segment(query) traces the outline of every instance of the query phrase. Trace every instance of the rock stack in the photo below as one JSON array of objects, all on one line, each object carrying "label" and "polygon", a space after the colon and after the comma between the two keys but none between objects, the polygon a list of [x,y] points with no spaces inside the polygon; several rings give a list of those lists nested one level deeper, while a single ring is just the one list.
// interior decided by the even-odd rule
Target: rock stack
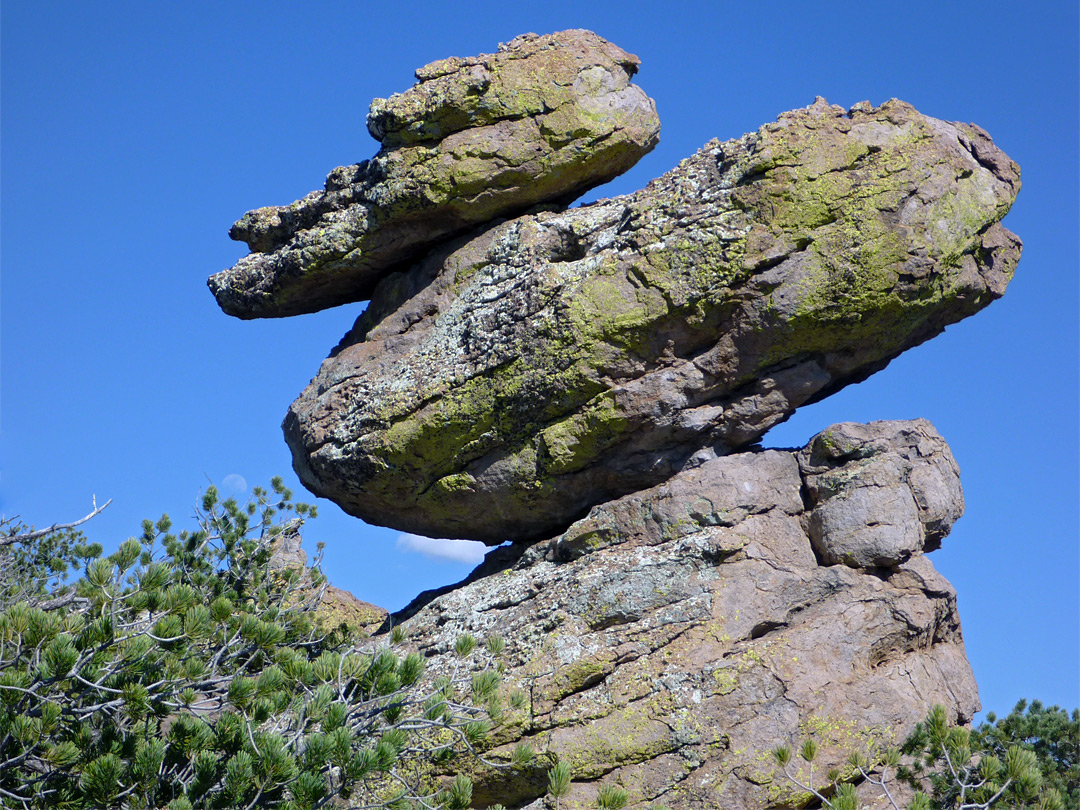
[{"label": "rock stack", "polygon": [[[369,298],[367,308],[290,409],[283,427],[304,485],[368,522],[423,534],[502,544],[464,584],[422,596],[397,616],[437,675],[460,632],[504,637],[505,682],[529,696],[499,730],[494,756],[522,740],[571,763],[575,783],[563,807],[592,807],[600,784],[616,781],[629,791],[633,808],[758,808],[801,803],[774,773],[769,748],[801,734],[815,733],[827,758],[903,736],[934,702],[966,722],[979,706],[963,647],[953,590],[922,554],[937,547],[963,509],[957,466],[941,436],[926,421],[834,425],[797,451],[762,450],[754,443],[796,409],[864,378],[1002,295],[1020,256],[1020,241],[999,224],[1019,190],[1019,170],[978,127],[930,119],[899,100],[843,109],[820,100],[736,140],[711,143],[639,192],[571,209],[572,198],[624,171],[656,144],[659,127],[653,103],[631,80],[639,60],[588,31],[521,36],[492,55],[442,60],[419,70],[415,88],[372,105],[367,125],[383,147],[372,160],[331,172],[324,188],[289,206],[253,210],[230,231],[253,252],[209,283],[224,311],[242,318],[287,316]],[[541,770],[476,769],[475,805],[537,806],[546,784]]]}]

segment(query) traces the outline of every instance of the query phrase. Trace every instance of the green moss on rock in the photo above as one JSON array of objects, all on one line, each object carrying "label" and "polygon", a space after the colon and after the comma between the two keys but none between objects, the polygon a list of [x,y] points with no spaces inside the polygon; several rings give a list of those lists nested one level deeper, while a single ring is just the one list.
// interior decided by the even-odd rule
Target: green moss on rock
[{"label": "green moss on rock", "polygon": [[[364,381],[364,395],[339,395],[351,403],[339,418],[331,413],[311,435],[335,434],[334,454],[314,452],[298,467],[318,470],[306,483],[363,518],[415,531],[500,542],[508,535],[536,537],[557,533],[592,504],[663,479],[703,446],[720,453],[752,442],[800,405],[865,377],[911,346],[918,344],[1000,296],[1019,256],[1019,243],[997,224],[1020,186],[1015,167],[975,130],[928,119],[900,102],[842,110],[821,101],[733,142],[713,143],[637,194],[568,211],[535,214],[498,226],[444,259],[442,275],[403,304],[398,315],[377,299],[372,305],[387,325],[374,327],[367,356],[395,342],[399,323],[425,337],[396,361],[418,382],[407,394],[398,379],[361,367],[348,370],[348,345],[323,372]],[[334,468],[353,455],[370,475],[345,477],[338,489]],[[307,441],[294,435],[289,445],[303,448]]]}]

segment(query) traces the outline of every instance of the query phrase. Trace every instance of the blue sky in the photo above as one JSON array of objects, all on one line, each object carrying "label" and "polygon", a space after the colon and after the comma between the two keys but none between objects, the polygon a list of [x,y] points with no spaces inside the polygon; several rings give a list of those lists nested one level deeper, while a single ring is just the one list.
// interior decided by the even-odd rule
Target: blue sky
[{"label": "blue sky", "polygon": [[[360,311],[361,304],[285,320],[242,322],[221,314],[204,284],[207,276],[234,263],[247,249],[227,238],[228,225],[252,207],[289,202],[320,186],[328,170],[372,156],[376,148],[363,123],[370,100],[409,88],[413,70],[440,57],[488,52],[520,33],[588,27],[642,58],[638,83],[656,100],[663,127],[661,145],[630,172],[589,198],[634,191],[712,138],[733,138],[821,95],[841,105],[899,97],[932,116],[981,124],[1023,169],[1024,188],[1006,224],[1025,241],[1024,258],[1005,298],[903,357],[870,380],[803,411],[765,438],[769,446],[796,446],[835,421],[926,417],[950,443],[962,469],[968,511],[932,561],[957,586],[965,639],[985,708],[1003,713],[1021,696],[1076,707],[1080,661],[1078,502],[1078,25],[1076,4],[1054,2],[756,3],[602,3],[239,3],[52,2],[7,0],[2,6],[2,193],[0,289],[0,513],[42,525],[83,515],[95,495],[115,503],[86,530],[109,547],[138,532],[140,520],[167,512],[182,526],[200,490],[213,481],[232,494],[282,473],[300,492],[279,427],[286,409]],[[430,556],[431,549],[390,530],[368,527],[320,500],[321,515],[306,533],[310,544],[323,540],[331,581],[370,601],[396,610],[422,589],[458,580],[471,565]]]}]

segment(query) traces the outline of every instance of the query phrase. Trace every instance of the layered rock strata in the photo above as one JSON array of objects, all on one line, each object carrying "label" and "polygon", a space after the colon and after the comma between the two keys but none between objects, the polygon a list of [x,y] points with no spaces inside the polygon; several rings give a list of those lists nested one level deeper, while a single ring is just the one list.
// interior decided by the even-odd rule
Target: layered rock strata
[{"label": "layered rock strata", "polygon": [[367,128],[383,147],[372,160],[331,171],[323,188],[290,205],[261,208],[247,213],[229,232],[233,239],[246,242],[252,252],[230,269],[210,277],[209,285],[223,311],[241,318],[284,317],[367,299],[378,281],[391,269],[451,235],[500,217],[516,214],[540,202],[568,201],[627,170],[658,143],[659,123],[653,102],[630,80],[640,60],[588,31],[572,30],[545,36],[525,35],[501,46],[496,54],[440,60],[416,71],[417,84],[407,92],[372,102]]},{"label": "layered rock strata", "polygon": [[978,127],[930,119],[900,101],[845,110],[820,101],[739,139],[709,145],[639,192],[570,210],[536,213],[498,224],[435,250],[414,266],[381,281],[368,308],[289,411],[284,426],[297,473],[308,488],[366,521],[422,534],[502,542],[506,537],[537,539],[563,528],[594,504],[653,485],[683,469],[747,446],[799,407],[865,378],[905,351],[1001,296],[1021,253],[1019,240],[999,224],[1019,189],[1018,169]]},{"label": "layered rock strata", "polygon": [[[799,806],[806,802],[776,771],[769,752],[779,743],[812,734],[820,746],[819,775],[852,753],[896,743],[935,702],[945,706],[954,720],[968,722],[980,705],[963,647],[954,591],[921,552],[936,547],[963,508],[955,461],[930,423],[917,421],[832,426],[799,452],[769,450],[716,457],[657,486],[595,507],[582,519],[548,542],[495,549],[468,582],[439,595],[427,594],[394,618],[408,633],[408,644],[425,654],[430,678],[461,665],[452,648],[460,633],[502,637],[504,723],[495,730],[488,761],[506,760],[515,744],[528,741],[541,755],[529,768],[467,766],[475,780],[474,806],[542,807],[547,768],[554,759],[570,763],[574,782],[562,808],[593,808],[601,784],[619,784],[630,793],[629,807],[665,806],[678,810]],[[866,486],[890,493],[878,501],[873,520],[915,540],[882,566],[881,540],[864,520]],[[843,564],[830,564],[817,549],[836,543],[845,550]],[[514,691],[523,707],[512,709]]]}]

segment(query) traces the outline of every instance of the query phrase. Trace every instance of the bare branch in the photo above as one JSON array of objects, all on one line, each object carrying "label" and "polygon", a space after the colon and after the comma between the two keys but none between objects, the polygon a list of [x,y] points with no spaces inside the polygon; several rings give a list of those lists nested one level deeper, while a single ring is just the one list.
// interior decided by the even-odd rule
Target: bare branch
[{"label": "bare branch", "polygon": [[58,609],[73,604],[77,604],[81,607],[89,604],[89,599],[77,596],[73,588],[65,594],[51,599],[31,603],[31,606],[44,611],[49,611]]},{"label": "bare branch", "polygon": [[112,503],[111,498],[98,508],[95,497],[92,511],[84,517],[71,523],[63,524],[55,524],[45,529],[31,531],[25,533],[0,537],[0,547],[18,543],[27,543],[56,532],[74,528],[88,521],[99,514]]}]

